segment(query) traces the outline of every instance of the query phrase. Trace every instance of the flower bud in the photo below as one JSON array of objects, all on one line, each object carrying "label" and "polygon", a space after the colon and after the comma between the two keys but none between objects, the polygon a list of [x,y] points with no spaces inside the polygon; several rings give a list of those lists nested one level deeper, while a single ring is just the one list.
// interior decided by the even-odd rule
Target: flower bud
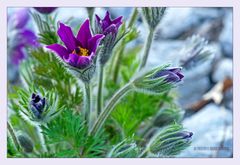
[{"label": "flower bud", "polygon": [[34,9],[38,11],[40,13],[45,14],[49,14],[53,12],[57,7],[34,7]]},{"label": "flower bud", "polygon": [[42,98],[40,95],[33,93],[31,99],[30,104],[30,108],[32,112],[35,116],[37,119],[41,119],[42,118],[42,114],[44,110],[46,102],[45,98]]},{"label": "flower bud", "polygon": [[113,149],[109,152],[108,157],[115,158],[132,158],[137,157],[137,156],[140,152],[139,148],[137,147],[136,143],[132,142],[133,143],[125,143],[125,141],[124,141],[122,142],[121,142],[115,146],[114,145]]},{"label": "flower bud", "polygon": [[184,77],[182,73],[181,74],[181,69],[180,67],[174,68],[166,68],[166,66],[162,66],[164,67],[158,67],[150,71],[143,74],[138,75],[133,81],[133,84],[135,88],[135,90],[142,92],[146,92],[152,94],[159,94],[167,91],[176,86],[174,85],[178,83],[182,80],[183,76]]},{"label": "flower bud", "polygon": [[210,49],[208,45],[208,41],[207,41],[202,37],[201,37],[198,35],[193,35],[192,37],[187,39],[185,45],[181,51],[180,52],[180,65],[184,68],[188,70],[208,60],[209,60],[213,59],[214,55]]},{"label": "flower bud", "polygon": [[94,30],[95,34],[102,34],[105,36],[103,40],[101,42],[102,48],[99,55],[99,60],[100,64],[104,65],[107,62],[111,55],[113,49],[116,43],[116,38],[118,33],[118,29],[122,23],[122,16],[119,17],[113,20],[111,20],[110,15],[111,14],[107,11],[105,16],[104,19],[102,19],[97,15],[95,15],[95,25]]},{"label": "flower bud", "polygon": [[19,135],[17,137],[18,141],[25,153],[29,153],[33,152],[34,146],[32,141],[28,135],[27,134],[19,133]]},{"label": "flower bud", "polygon": [[158,157],[173,156],[178,154],[183,150],[190,145],[193,134],[192,132],[184,131],[181,125],[175,124],[173,124],[162,129],[153,136],[150,140],[147,146],[147,151],[153,154],[158,155]]},{"label": "flower bud", "polygon": [[160,22],[165,12],[166,8],[167,7],[144,7],[143,6],[142,11],[143,16],[147,23],[150,28],[154,30]]}]

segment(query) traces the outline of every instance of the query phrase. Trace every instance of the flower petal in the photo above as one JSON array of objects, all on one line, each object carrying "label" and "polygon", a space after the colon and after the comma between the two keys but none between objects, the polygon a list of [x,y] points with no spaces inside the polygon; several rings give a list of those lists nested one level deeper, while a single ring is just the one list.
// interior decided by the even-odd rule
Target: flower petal
[{"label": "flower petal", "polygon": [[91,62],[92,61],[88,58],[90,57],[83,56],[79,56],[78,60],[77,65],[78,68],[83,69],[87,67]]},{"label": "flower petal", "polygon": [[21,61],[25,58],[25,55],[22,49],[20,48],[22,47],[17,47],[12,53],[12,60],[13,64],[19,65]]},{"label": "flower petal", "polygon": [[21,9],[20,9],[14,13],[13,19],[14,23],[13,23],[16,28],[19,29],[23,28],[27,23],[29,19],[29,14],[28,12],[29,10],[25,8]]},{"label": "flower petal", "polygon": [[117,28],[122,24],[122,18],[124,17],[121,16],[117,18],[112,21],[112,24],[114,24],[118,27]]},{"label": "flower petal", "polygon": [[23,30],[19,32],[20,43],[21,41],[22,43],[36,47],[40,46],[39,45],[38,41],[37,43],[37,38],[36,36],[31,30],[27,29],[23,29]]},{"label": "flower petal", "polygon": [[49,45],[45,47],[52,50],[55,52],[62,58],[65,56],[68,56],[69,53],[66,48],[58,44],[51,44],[53,45]]},{"label": "flower petal", "polygon": [[96,51],[96,50],[100,42],[104,37],[104,35],[100,34],[98,34],[96,35],[89,40],[88,43],[88,47],[91,53],[92,51],[95,55]]},{"label": "flower petal", "polygon": [[62,23],[60,23],[60,28],[59,28],[57,33],[58,33],[59,36],[66,46],[68,50],[69,49],[71,51],[73,51],[77,46],[76,42],[76,38],[75,38],[73,33],[70,27],[67,26]]},{"label": "flower petal", "polygon": [[81,57],[76,54],[70,54],[67,56],[63,56],[64,61],[70,65],[74,67],[77,67],[78,58]]},{"label": "flower petal", "polygon": [[101,20],[101,19],[96,13],[95,15],[96,20],[99,24]]},{"label": "flower petal", "polygon": [[87,48],[88,46],[88,41],[92,36],[90,29],[90,22],[88,18],[81,26],[77,35],[77,40],[79,41],[83,48]]},{"label": "flower petal", "polygon": [[111,24],[110,14],[109,11],[107,11],[105,16],[103,20],[104,21],[105,21],[109,24]]},{"label": "flower petal", "polygon": [[105,35],[110,34],[108,33],[113,33],[111,34],[116,36],[114,37],[116,37],[118,30],[116,25],[114,24],[112,24],[106,28],[103,33]]}]

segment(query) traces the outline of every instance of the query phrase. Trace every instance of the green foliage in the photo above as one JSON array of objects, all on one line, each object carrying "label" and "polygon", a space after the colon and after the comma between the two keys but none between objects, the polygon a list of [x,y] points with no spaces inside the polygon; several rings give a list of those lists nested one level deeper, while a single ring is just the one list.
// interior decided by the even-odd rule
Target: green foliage
[{"label": "green foliage", "polygon": [[11,138],[8,136],[7,139],[7,156],[8,158],[15,157],[21,157],[21,156],[16,149]]},{"label": "green foliage", "polygon": [[55,89],[59,97],[60,104],[69,107],[73,107],[77,106],[81,103],[82,99],[82,94],[78,82],[75,77],[72,76],[67,70],[58,58],[54,54],[47,52],[40,48],[41,49],[33,50],[31,53],[31,57],[30,55],[29,60],[25,61],[21,66],[21,74],[22,78],[24,81],[28,86],[33,83],[35,87],[36,86],[41,86],[45,88],[46,90],[50,90]]},{"label": "green foliage", "polygon": [[42,126],[43,134],[47,137],[46,142],[54,148],[53,154],[57,157],[103,157],[106,151],[107,144],[106,141],[106,134],[100,134],[93,136],[88,136],[87,126],[82,117],[76,114],[74,114],[69,110],[65,111],[58,117],[44,126]]},{"label": "green foliage", "polygon": [[39,42],[43,43],[43,44],[48,45],[59,42],[58,41],[58,38],[56,34],[56,16],[58,15],[56,15],[53,17],[47,15],[46,14],[45,19],[41,17],[44,17],[36,12],[31,14],[36,23],[40,33],[39,34]]}]

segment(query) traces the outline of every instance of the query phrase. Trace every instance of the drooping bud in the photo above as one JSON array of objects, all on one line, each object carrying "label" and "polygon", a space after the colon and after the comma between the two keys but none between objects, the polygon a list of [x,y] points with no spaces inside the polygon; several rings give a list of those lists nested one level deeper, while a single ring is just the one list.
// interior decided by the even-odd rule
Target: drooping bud
[{"label": "drooping bud", "polygon": [[109,153],[107,157],[112,158],[135,158],[139,155],[140,151],[138,147],[135,142],[127,143],[125,142],[127,141],[123,141],[121,142],[112,148],[112,149]]},{"label": "drooping bud", "polygon": [[143,16],[149,27],[150,28],[154,30],[160,22],[165,12],[166,8],[167,7],[144,7],[143,6],[142,11]]},{"label": "drooping bud", "polygon": [[177,67],[178,68],[166,68],[166,66],[161,66],[163,67],[158,67],[148,72],[141,74],[134,78],[133,83],[134,86],[137,91],[150,93],[153,94],[159,94],[167,91],[174,87],[175,87],[175,85],[181,81],[184,76],[183,75],[181,72],[181,68]]},{"label": "drooping bud", "polygon": [[33,142],[27,134],[22,133],[18,133],[18,134],[17,138],[20,144],[22,149],[23,149],[25,153],[29,153],[33,152],[34,146]]},{"label": "drooping bud", "polygon": [[147,150],[149,153],[157,155],[159,157],[173,156],[179,154],[179,153],[190,145],[193,134],[192,132],[184,131],[181,125],[177,124],[173,124],[162,129],[153,136],[150,140],[147,146]]},{"label": "drooping bud", "polygon": [[45,14],[49,14],[53,12],[57,7],[34,7],[34,9],[38,11],[40,13]]},{"label": "drooping bud", "polygon": [[46,102],[45,98],[42,98],[40,95],[33,93],[31,99],[30,104],[30,108],[32,112],[35,116],[37,119],[41,119],[42,118],[42,114],[44,110]]}]

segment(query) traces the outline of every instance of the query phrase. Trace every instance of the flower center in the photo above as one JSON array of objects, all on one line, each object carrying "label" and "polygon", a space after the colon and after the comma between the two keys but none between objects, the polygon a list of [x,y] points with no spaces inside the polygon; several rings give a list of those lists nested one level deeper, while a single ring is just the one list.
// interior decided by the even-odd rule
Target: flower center
[{"label": "flower center", "polygon": [[81,48],[80,46],[76,48],[75,48],[72,53],[75,54],[79,55],[80,56],[88,56],[89,55],[88,52],[90,51],[84,48]]}]

